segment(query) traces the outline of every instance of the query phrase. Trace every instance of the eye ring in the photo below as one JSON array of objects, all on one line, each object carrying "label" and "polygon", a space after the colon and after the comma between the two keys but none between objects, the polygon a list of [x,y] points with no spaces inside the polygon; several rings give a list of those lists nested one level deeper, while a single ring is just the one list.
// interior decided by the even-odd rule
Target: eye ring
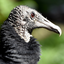
[{"label": "eye ring", "polygon": [[31,12],[31,18],[34,18],[35,17],[35,13],[33,12]]}]

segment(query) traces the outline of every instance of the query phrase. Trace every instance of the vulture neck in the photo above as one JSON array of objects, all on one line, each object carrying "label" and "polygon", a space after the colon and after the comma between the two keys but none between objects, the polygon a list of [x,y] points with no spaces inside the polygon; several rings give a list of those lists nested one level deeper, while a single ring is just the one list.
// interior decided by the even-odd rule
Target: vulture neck
[{"label": "vulture neck", "polygon": [[[38,42],[37,42],[35,38],[31,37],[30,36],[30,40],[27,44],[24,39],[20,37],[13,27],[11,26],[9,22],[5,21],[2,27],[1,34],[1,36],[2,40],[1,38],[2,42],[1,45],[2,43],[1,50],[2,50],[1,55],[2,55],[4,60],[6,61],[10,60],[9,63],[10,61],[15,62],[19,62],[19,64],[37,64],[38,60],[39,62],[40,56],[39,58],[40,54],[40,47],[38,46],[40,46]],[[28,36],[27,35],[27,37],[28,37]],[[12,64],[13,64],[13,63],[12,62]]]},{"label": "vulture neck", "polygon": [[17,33],[21,38],[22,40],[23,38],[25,42],[28,43],[30,41],[30,37],[32,37],[32,36],[28,31],[28,30],[24,28],[22,26],[20,27],[14,27],[14,28]]}]

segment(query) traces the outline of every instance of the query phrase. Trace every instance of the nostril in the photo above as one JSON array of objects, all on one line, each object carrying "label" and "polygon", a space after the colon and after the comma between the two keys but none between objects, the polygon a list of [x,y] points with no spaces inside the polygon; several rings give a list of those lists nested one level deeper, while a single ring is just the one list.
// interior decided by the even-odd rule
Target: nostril
[{"label": "nostril", "polygon": [[48,22],[45,18],[44,21]]}]

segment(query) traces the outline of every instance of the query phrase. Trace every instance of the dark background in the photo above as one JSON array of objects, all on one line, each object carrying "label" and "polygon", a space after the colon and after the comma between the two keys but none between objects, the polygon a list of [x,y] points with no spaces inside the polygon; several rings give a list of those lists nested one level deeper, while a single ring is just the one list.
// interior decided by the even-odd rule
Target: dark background
[{"label": "dark background", "polygon": [[41,48],[41,58],[38,64],[64,64],[64,0],[0,0],[0,28],[3,23],[7,18],[9,14],[13,8],[19,5],[26,5],[37,10],[39,12],[45,17],[51,21],[52,22],[60,26],[62,30],[62,34],[59,38],[59,35],[54,33],[42,28],[40,29],[35,29],[32,34],[33,34],[34,37],[37,38],[37,39],[40,43],[42,45]]}]

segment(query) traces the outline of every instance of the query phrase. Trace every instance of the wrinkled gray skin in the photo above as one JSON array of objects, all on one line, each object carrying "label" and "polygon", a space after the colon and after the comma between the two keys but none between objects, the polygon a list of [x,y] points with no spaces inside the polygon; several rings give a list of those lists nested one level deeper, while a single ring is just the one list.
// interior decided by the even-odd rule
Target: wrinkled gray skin
[{"label": "wrinkled gray skin", "polygon": [[[8,19],[12,26],[14,26],[15,29],[19,36],[25,40],[27,42],[31,41],[30,40],[31,35],[32,37],[31,33],[33,29],[38,28],[45,28],[49,30],[53,31],[61,35],[61,31],[60,27],[52,23],[44,17],[38,12],[35,10],[25,6],[18,6],[12,10],[10,14]],[[27,36],[28,36],[28,37],[27,38]]]}]

